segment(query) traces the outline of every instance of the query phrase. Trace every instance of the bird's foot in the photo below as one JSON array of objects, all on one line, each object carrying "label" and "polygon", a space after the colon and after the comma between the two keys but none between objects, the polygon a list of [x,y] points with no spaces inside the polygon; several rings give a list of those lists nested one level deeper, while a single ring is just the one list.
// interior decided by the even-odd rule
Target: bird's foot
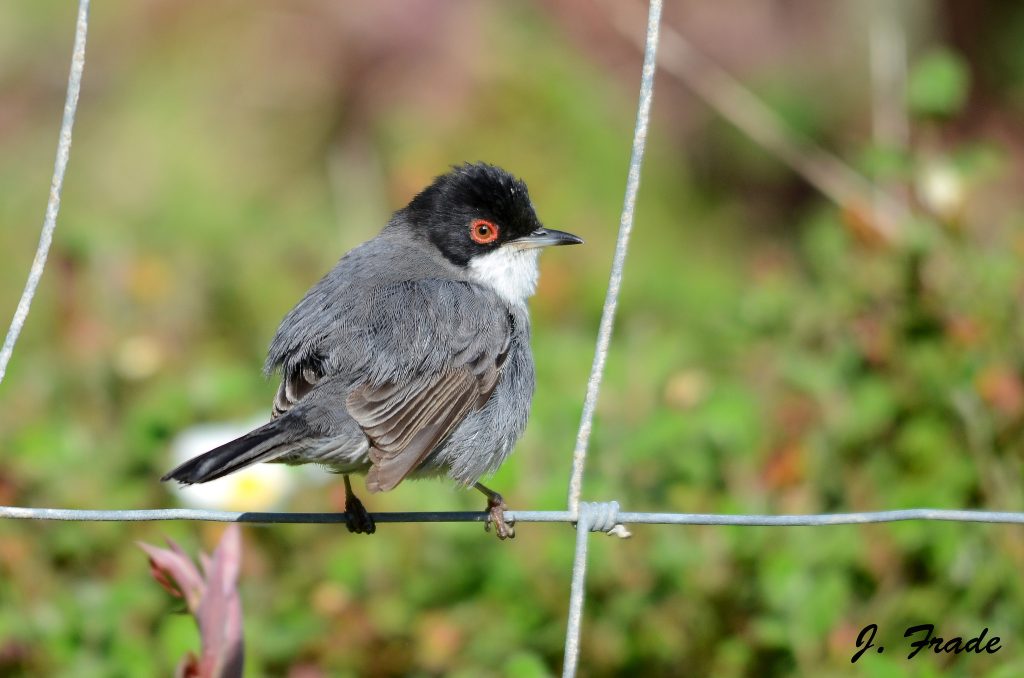
[{"label": "bird's foot", "polygon": [[348,530],[353,533],[360,533],[371,534],[375,532],[376,528],[375,522],[363,504],[358,498],[352,496],[346,498],[345,508],[347,517],[346,525]]},{"label": "bird's foot", "polygon": [[504,517],[504,512],[508,509],[501,495],[497,493],[492,493],[488,498],[487,510],[489,514],[487,522],[485,524],[485,531],[489,532],[493,523],[495,532],[498,538],[503,540],[515,537],[514,521],[506,521]]},{"label": "bird's foot", "polygon": [[490,531],[492,524],[499,539],[503,540],[515,537],[514,521],[506,521],[504,517],[504,513],[507,507],[501,495],[478,482],[473,486],[487,498],[488,504],[487,503],[488,518],[485,524],[485,531]]},{"label": "bird's foot", "polygon": [[352,491],[350,482],[348,476],[344,476],[346,493],[345,502],[346,524],[347,529],[352,533],[363,534],[371,534],[375,532],[376,528],[375,522],[361,501],[356,497]]}]

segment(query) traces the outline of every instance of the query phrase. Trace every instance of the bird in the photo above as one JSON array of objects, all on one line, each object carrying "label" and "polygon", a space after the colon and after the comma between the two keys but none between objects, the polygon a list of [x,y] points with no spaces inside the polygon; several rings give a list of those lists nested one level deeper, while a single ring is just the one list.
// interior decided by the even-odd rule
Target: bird
[{"label": "bird", "polygon": [[493,527],[500,540],[515,536],[503,496],[480,483],[505,461],[524,432],[535,387],[528,301],[539,283],[538,255],[544,247],[583,243],[577,235],[544,227],[538,217],[524,181],[495,165],[480,162],[457,165],[437,177],[392,216],[378,235],[347,252],[284,317],[270,344],[263,372],[281,374],[268,423],[175,467],[161,479],[189,485],[213,480],[255,463],[318,464],[344,477],[346,524],[350,532],[370,534],[376,531],[375,521],[352,490],[350,475],[363,474],[370,493],[390,491],[407,478],[446,477],[463,487],[474,487],[487,497],[486,529]]}]

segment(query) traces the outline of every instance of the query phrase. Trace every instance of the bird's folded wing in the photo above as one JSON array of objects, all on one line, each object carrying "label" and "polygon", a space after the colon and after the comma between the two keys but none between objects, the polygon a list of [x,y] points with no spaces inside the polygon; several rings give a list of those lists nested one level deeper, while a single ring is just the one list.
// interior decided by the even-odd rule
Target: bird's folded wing
[{"label": "bird's folded wing", "polygon": [[367,487],[372,491],[387,491],[399,484],[463,419],[470,411],[482,407],[495,389],[504,354],[488,361],[485,356],[476,356],[464,366],[435,375],[423,375],[404,384],[363,385],[351,391],[346,402],[349,412],[366,434],[371,443],[370,456],[373,465],[367,476]]}]

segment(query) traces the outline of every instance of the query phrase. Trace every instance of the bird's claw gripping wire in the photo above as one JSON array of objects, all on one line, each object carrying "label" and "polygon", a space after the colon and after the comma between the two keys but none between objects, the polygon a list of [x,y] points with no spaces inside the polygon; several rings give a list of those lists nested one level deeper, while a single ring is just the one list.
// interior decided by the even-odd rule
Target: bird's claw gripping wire
[{"label": "bird's claw gripping wire", "polygon": [[504,516],[507,507],[501,495],[477,482],[474,486],[487,497],[487,504],[488,518],[485,524],[485,531],[490,532],[492,524],[498,538],[503,540],[515,537],[514,520],[506,520]]},{"label": "bird's claw gripping wire", "polygon": [[376,528],[375,522],[363,504],[353,493],[349,476],[345,474],[344,479],[344,484],[346,493],[345,502],[346,524],[348,530],[353,533],[362,534],[371,534],[375,532]]},{"label": "bird's claw gripping wire", "polygon": [[501,540],[515,538],[514,520],[505,520],[504,513],[507,507],[503,501],[496,503],[488,502],[489,517],[485,525],[485,531],[489,532],[492,524],[493,523],[497,537]]}]

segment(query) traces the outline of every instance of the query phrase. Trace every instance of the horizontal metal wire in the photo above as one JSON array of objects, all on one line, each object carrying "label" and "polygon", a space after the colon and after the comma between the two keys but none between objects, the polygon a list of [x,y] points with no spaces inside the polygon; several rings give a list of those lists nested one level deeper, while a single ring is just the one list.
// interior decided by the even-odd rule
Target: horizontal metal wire
[{"label": "horizontal metal wire", "polygon": [[[726,525],[743,526],[818,526],[923,521],[1024,524],[1024,513],[1014,512],[919,508],[889,511],[794,515],[672,513],[648,512],[618,512],[617,523],[624,524]],[[180,520],[218,522],[261,523],[328,523],[346,523],[346,513],[258,512],[238,512],[183,508],[139,510],[91,510],[0,506],[0,519],[14,519],[101,522],[135,522]],[[377,523],[487,522],[488,512],[387,512],[370,514]],[[573,515],[568,511],[506,511],[505,520],[520,523],[572,523]]]}]

